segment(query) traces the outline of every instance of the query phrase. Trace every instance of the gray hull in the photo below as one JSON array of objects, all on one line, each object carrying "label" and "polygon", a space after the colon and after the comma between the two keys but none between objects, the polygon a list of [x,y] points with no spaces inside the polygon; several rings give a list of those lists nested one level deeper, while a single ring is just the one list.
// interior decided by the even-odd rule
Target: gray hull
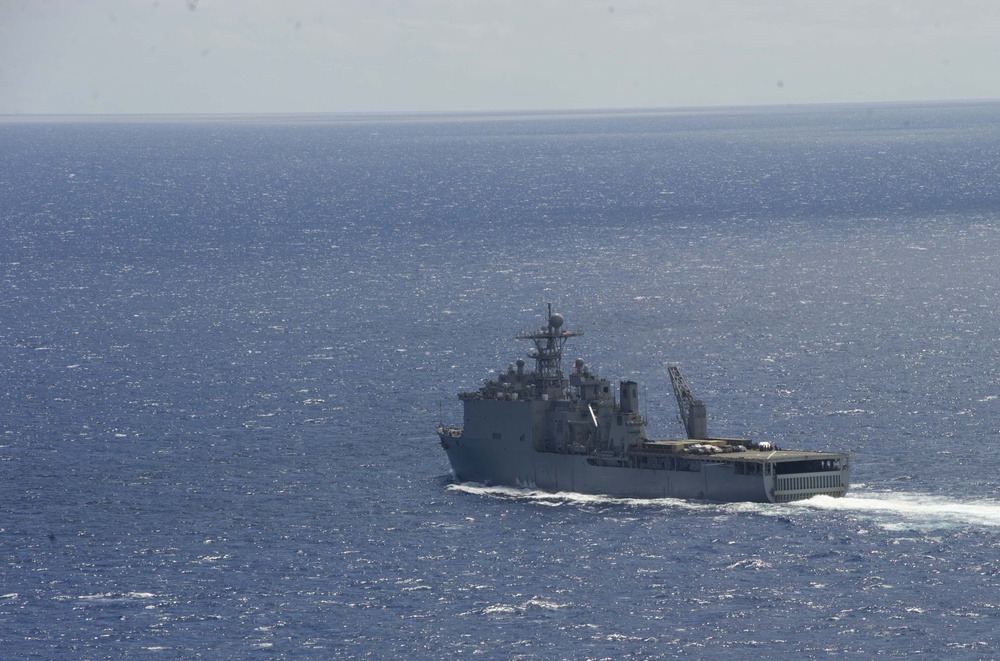
[{"label": "gray hull", "polygon": [[[633,466],[618,460],[614,466],[600,465],[609,462],[593,456],[538,452],[527,444],[521,449],[499,441],[466,439],[442,433],[441,437],[456,480],[499,486],[528,487],[549,491],[607,495],[625,498],[673,498],[728,502],[788,502],[820,495],[839,497],[845,495],[850,481],[846,461],[839,471],[830,471],[781,474],[773,461],[775,452],[761,452],[760,456],[718,457],[675,457],[670,464],[684,466],[683,470],[666,468]],[[740,465],[760,465],[760,470],[738,472]]]}]

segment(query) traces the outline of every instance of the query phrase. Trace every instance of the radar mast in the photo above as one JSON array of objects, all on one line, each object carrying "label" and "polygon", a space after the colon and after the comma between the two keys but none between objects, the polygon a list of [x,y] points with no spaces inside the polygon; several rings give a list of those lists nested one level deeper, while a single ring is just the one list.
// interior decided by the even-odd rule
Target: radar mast
[{"label": "radar mast", "polygon": [[535,360],[535,370],[542,393],[547,393],[552,387],[560,392],[565,388],[563,374],[561,368],[562,351],[567,340],[572,337],[582,336],[584,332],[563,330],[565,320],[561,314],[552,312],[552,304],[548,303],[548,319],[547,326],[535,331],[523,331],[516,334],[516,339],[522,339],[533,340],[536,349],[528,352],[528,356]]}]

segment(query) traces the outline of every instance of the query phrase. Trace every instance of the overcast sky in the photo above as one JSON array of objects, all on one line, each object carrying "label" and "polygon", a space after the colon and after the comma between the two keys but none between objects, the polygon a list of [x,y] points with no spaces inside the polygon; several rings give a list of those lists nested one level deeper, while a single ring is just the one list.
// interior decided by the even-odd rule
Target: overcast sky
[{"label": "overcast sky", "polygon": [[0,0],[0,114],[394,112],[636,108],[1000,98],[1000,0],[111,0]]}]

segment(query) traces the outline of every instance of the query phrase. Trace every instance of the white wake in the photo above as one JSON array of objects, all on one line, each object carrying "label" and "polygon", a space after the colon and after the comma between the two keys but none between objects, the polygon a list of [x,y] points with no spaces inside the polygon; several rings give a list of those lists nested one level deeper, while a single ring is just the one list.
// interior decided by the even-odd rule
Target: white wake
[{"label": "white wake", "polygon": [[791,504],[793,507],[858,514],[871,518],[884,527],[895,528],[937,528],[966,526],[989,527],[1000,527],[1000,502],[977,500],[960,501],[943,497],[912,493],[867,493],[837,498],[818,496]]},{"label": "white wake", "polygon": [[447,485],[449,490],[496,498],[527,501],[537,504],[557,507],[567,505],[588,506],[655,506],[693,509],[718,508],[719,505],[670,498],[654,499],[628,498],[570,492],[548,492],[532,488],[523,488],[499,486],[487,486],[480,484],[468,482]]},{"label": "white wake", "polygon": [[819,496],[786,504],[735,503],[712,503],[669,498],[659,499],[638,499],[564,492],[553,493],[530,488],[488,486],[472,483],[448,484],[448,490],[495,498],[525,501],[547,506],[632,506],[661,508],[666,510],[713,511],[734,514],[740,513],[781,516],[797,513],[826,511],[860,516],[886,529],[930,529],[964,527],[1000,527],[1000,502],[984,500],[958,500],[916,493],[896,492],[866,492],[852,494],[842,498]]}]

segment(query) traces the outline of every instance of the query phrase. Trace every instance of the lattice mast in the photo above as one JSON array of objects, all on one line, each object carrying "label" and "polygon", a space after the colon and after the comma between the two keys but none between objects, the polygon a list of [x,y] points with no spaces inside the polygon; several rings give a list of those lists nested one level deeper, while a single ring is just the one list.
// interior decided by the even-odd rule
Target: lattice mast
[{"label": "lattice mast", "polygon": [[566,387],[561,365],[563,347],[569,338],[582,336],[584,332],[563,330],[565,320],[561,314],[552,312],[552,304],[548,303],[548,325],[536,331],[521,331],[514,337],[534,341],[535,350],[528,352],[528,356],[535,360],[535,372],[540,388],[543,393],[554,391],[561,393]]}]

